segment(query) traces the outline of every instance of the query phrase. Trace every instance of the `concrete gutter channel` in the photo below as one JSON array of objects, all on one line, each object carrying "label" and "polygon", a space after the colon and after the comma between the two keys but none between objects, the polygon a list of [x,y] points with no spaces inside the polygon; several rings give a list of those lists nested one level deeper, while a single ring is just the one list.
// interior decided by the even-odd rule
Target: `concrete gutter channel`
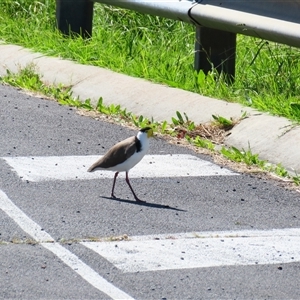
[{"label": "concrete gutter channel", "polygon": [[142,115],[149,118],[153,117],[157,121],[166,120],[170,122],[176,111],[185,112],[191,120],[198,124],[211,121],[213,114],[229,118],[239,118],[245,110],[249,116],[234,127],[225,142],[227,146],[234,146],[240,149],[248,149],[249,144],[253,153],[258,153],[260,158],[275,164],[281,163],[288,170],[300,174],[300,126],[293,127],[291,122],[284,118],[271,116],[265,113],[261,113],[251,108],[240,105],[202,96],[194,93],[149,82],[143,79],[135,78],[98,67],[81,65],[71,61],[45,56],[43,54],[35,53],[21,47],[13,45],[0,44],[0,76],[6,75],[6,70],[16,72],[30,64],[34,64],[37,72],[45,83],[71,85],[74,96],[78,96],[80,100],[91,99],[93,104],[97,104],[98,98],[102,96],[105,104],[118,104],[137,115]]}]

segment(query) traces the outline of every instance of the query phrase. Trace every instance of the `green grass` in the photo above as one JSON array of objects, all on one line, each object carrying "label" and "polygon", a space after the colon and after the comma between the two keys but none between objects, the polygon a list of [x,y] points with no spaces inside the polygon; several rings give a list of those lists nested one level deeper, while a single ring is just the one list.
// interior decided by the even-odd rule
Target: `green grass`
[{"label": "green grass", "polygon": [[198,75],[193,71],[195,29],[192,25],[106,6],[95,3],[93,37],[85,40],[77,36],[65,37],[57,31],[55,17],[55,0],[22,0],[10,1],[1,0],[0,5],[0,39],[7,43],[17,44],[53,56],[58,56],[76,61],[80,63],[104,67],[115,71],[161,83],[206,95],[234,102],[238,102],[277,115],[284,116],[296,122],[300,122],[300,50],[287,46],[243,36],[238,36],[237,48],[236,81],[230,86],[213,70],[207,77],[201,71]]}]

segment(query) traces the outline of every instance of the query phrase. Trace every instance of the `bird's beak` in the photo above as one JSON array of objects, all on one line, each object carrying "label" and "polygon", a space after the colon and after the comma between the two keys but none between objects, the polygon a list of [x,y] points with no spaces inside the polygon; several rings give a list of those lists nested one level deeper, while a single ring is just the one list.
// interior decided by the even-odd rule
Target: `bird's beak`
[{"label": "bird's beak", "polygon": [[157,133],[153,134],[152,137],[156,140],[160,139],[159,138],[159,137]]}]

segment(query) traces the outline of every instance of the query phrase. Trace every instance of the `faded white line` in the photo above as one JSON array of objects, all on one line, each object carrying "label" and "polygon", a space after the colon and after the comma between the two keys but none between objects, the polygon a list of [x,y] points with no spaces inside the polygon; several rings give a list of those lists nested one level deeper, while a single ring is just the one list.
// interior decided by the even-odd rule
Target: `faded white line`
[{"label": "faded white line", "polygon": [[[97,179],[95,178],[113,178],[113,172],[105,171],[100,171],[88,173],[87,168],[101,156],[46,156],[44,157],[2,157],[23,180],[33,181],[58,180]],[[210,162],[201,159],[195,156],[182,154],[174,154],[172,155],[146,155],[140,163],[134,167],[130,175],[131,178],[147,177],[168,177],[209,176],[239,175],[238,174]]]},{"label": "faded white line", "polygon": [[82,242],[81,244],[94,251],[104,257],[118,268],[124,272],[139,272],[163,270],[227,266],[248,265],[273,264],[282,264],[300,261],[300,228],[292,228],[290,229],[267,230],[259,231],[255,230],[241,231],[205,232],[130,237],[128,241],[100,242]]},{"label": "faded white line", "polygon": [[10,200],[4,192],[0,190],[0,209],[1,209],[22,228],[22,230],[29,234],[35,241],[40,242],[54,242],[54,239],[46,232],[36,223],[31,219],[20,209]]},{"label": "faded white line", "polygon": [[110,283],[78,258],[77,256],[59,244],[57,243],[42,243],[41,245],[53,253],[63,261],[67,265],[74,271],[78,274],[93,286],[113,299],[135,299],[130,296],[116,287]]},{"label": "faded white line", "polygon": [[53,253],[74,271],[90,284],[113,299],[133,299],[133,298],[110,283],[82,261],[74,254],[59,244],[54,242],[54,239],[37,224],[32,220],[10,200],[4,192],[0,190],[0,208],[20,226],[22,230],[31,236],[45,248]]}]

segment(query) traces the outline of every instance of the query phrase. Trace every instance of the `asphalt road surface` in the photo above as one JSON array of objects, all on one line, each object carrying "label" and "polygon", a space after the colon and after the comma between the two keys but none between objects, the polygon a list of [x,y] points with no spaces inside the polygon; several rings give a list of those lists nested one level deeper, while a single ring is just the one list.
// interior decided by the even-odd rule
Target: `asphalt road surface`
[{"label": "asphalt road surface", "polygon": [[30,96],[13,88],[0,85],[1,116],[0,123],[0,298],[31,299],[300,299],[300,201],[299,193],[284,188],[274,181],[263,179],[247,174],[240,174],[213,164],[209,157],[199,155],[188,149],[167,143],[160,139],[152,139],[149,153],[144,162],[130,171],[131,183],[138,196],[148,202],[136,203],[123,177],[118,178],[115,193],[121,199],[110,199],[113,174],[108,172],[87,174],[86,169],[97,156],[103,154],[116,142],[136,133],[130,129],[78,115],[74,109],[61,106],[52,101]]}]

